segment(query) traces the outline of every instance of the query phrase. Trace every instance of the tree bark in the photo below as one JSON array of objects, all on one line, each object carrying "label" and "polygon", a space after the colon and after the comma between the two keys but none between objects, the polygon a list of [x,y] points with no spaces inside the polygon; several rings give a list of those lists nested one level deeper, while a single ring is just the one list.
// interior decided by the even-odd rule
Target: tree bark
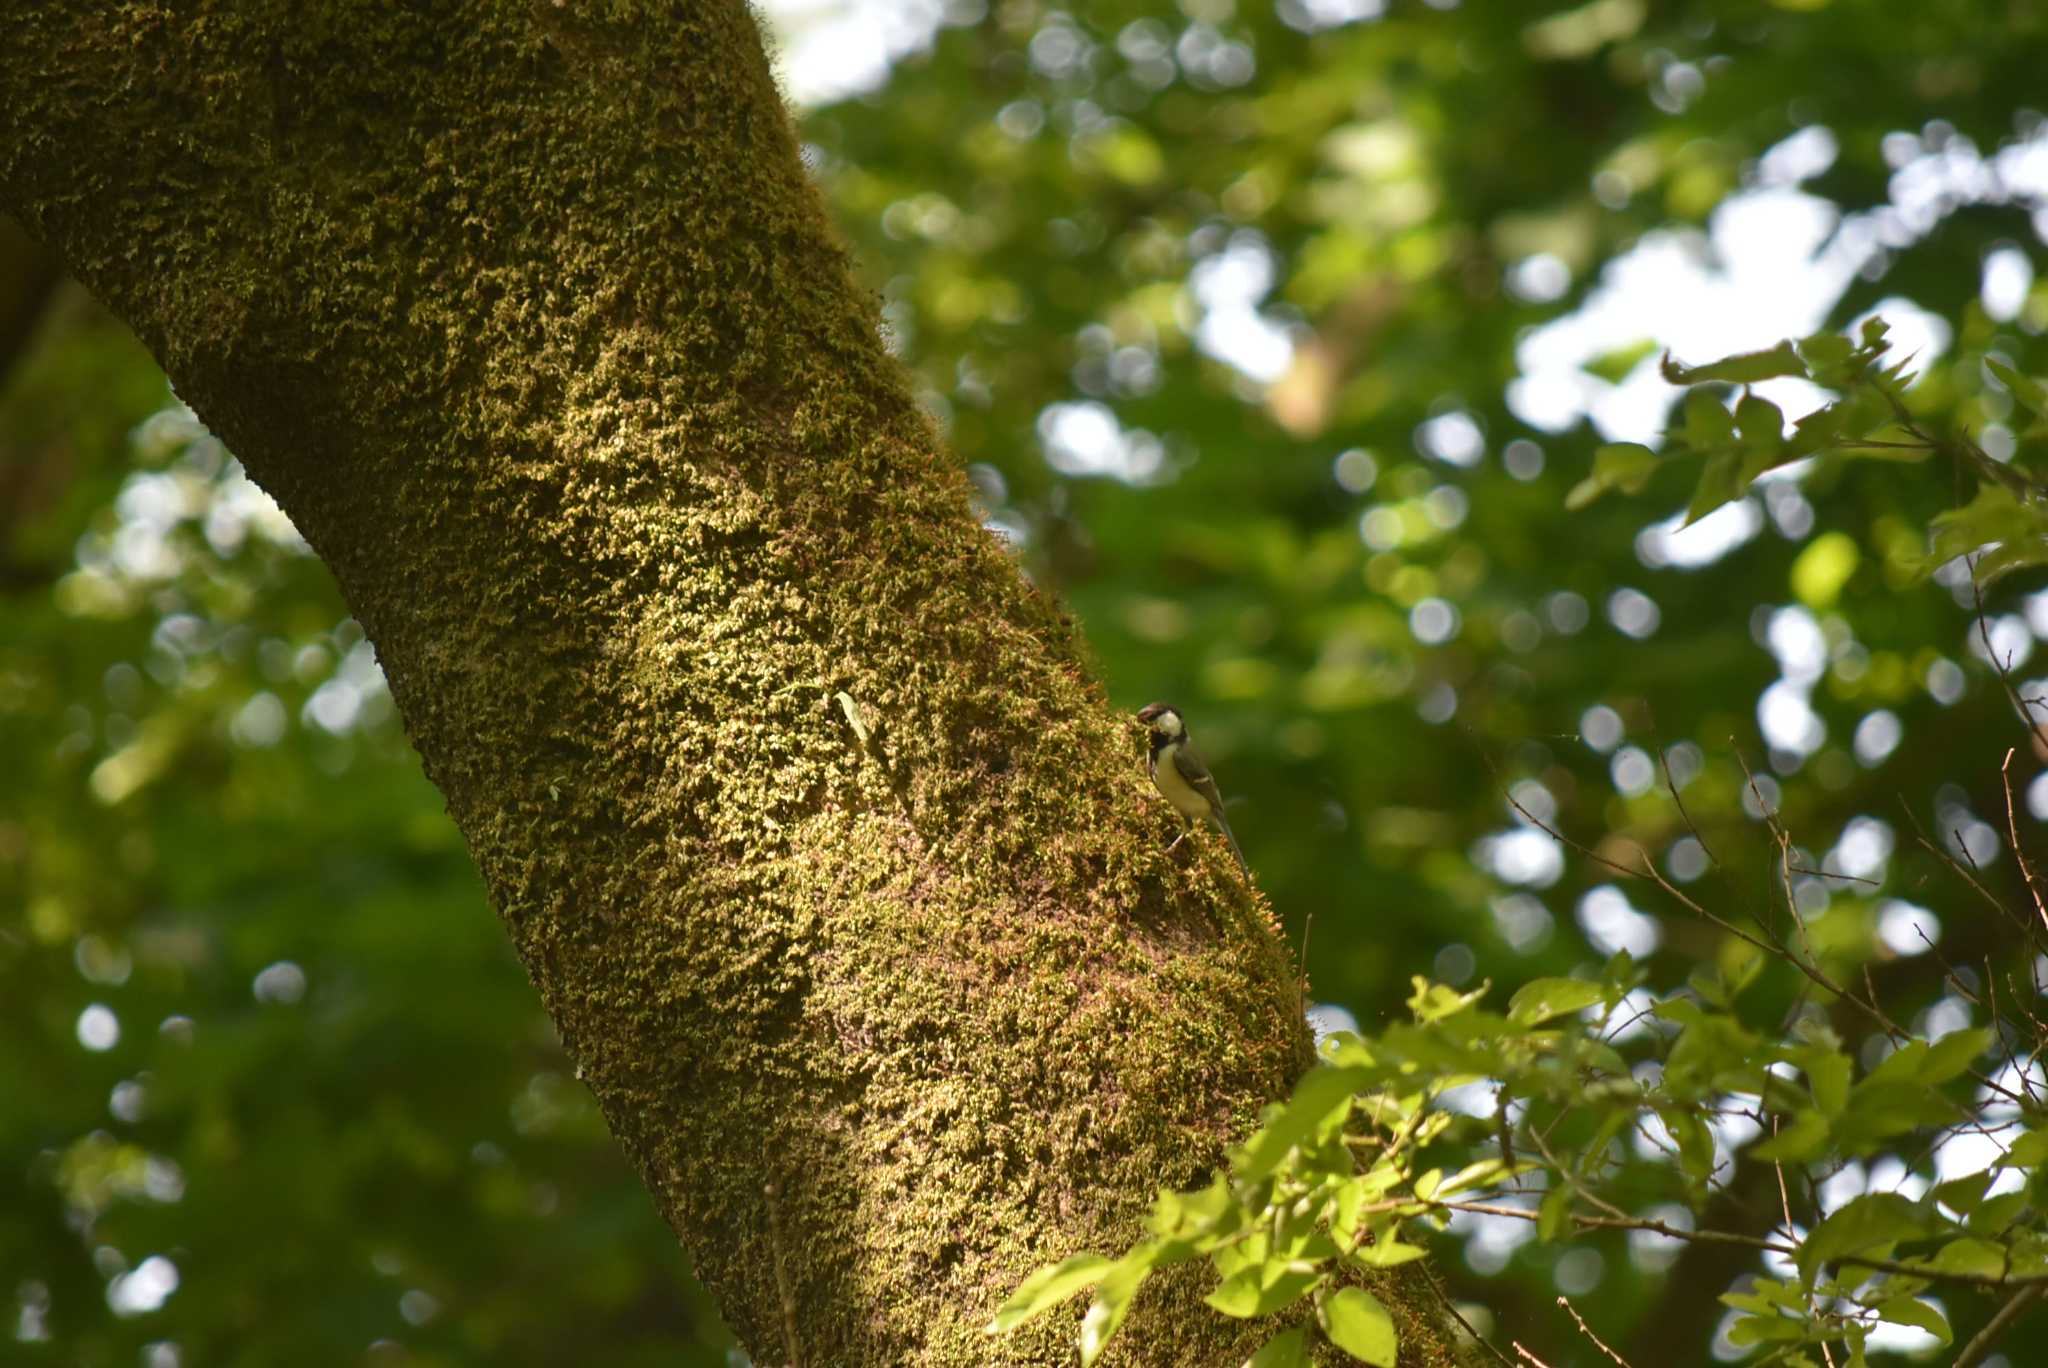
[{"label": "tree bark", "polygon": [[[375,644],[403,717],[584,1080],[755,1361],[806,1365],[1056,1363],[1071,1357],[1072,1316],[993,1342],[979,1328],[1030,1269],[1082,1247],[1121,1249],[1158,1185],[1197,1183],[1310,1059],[1292,966],[1267,914],[1212,840],[1164,853],[1176,820],[1149,797],[1135,727],[1107,710],[1070,627],[973,520],[960,477],[912,400],[822,215],[742,0],[488,6],[137,2],[13,4],[0,69],[0,196],[151,347],[184,396],[294,518]],[[1199,1306],[1204,1276],[1187,1269],[1141,1301],[1121,1345],[1126,1363],[1235,1364],[1256,1334]],[[1402,1306],[1407,1363],[1451,1358],[1422,1295]]]}]

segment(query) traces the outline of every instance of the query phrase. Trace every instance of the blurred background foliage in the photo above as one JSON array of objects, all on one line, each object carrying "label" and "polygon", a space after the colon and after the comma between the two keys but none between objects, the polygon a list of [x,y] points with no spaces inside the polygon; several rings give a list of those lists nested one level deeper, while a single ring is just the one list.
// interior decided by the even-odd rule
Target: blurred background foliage
[{"label": "blurred background foliage", "polygon": [[[2004,458],[2028,450],[1986,360],[2048,371],[2048,286],[2034,279],[2048,225],[2048,134],[2033,101],[2048,63],[2048,10],[2030,0],[1882,7],[1867,0],[1506,5],[1337,1],[810,0],[770,6],[814,172],[990,525],[1083,621],[1113,701],[1179,703],[1221,780],[1248,858],[1306,960],[1324,1020],[1384,1021],[1418,972],[1465,987],[1574,972],[1627,948],[1665,991],[1730,953],[1720,934],[1570,852],[1507,802],[1603,852],[1647,848],[1672,878],[1731,916],[1770,916],[1774,848],[1742,786],[1746,760],[1816,872],[1795,887],[1822,953],[1933,1035],[1972,1019],[1947,977],[2010,951],[2002,925],[1921,841],[1966,854],[1996,897],[2022,897],[1998,771],[2011,745],[2019,840],[2040,842],[2048,783],[1986,659],[1985,637],[2023,680],[2048,613],[2039,573],[2003,581],[1979,611],[1965,572],[1921,578],[1929,521],[1972,491],[1946,468],[1820,461],[1790,468],[1683,532],[1691,471],[1655,476],[1645,496],[1563,509],[1603,440],[1654,440],[1674,394],[1655,374],[1660,347],[1693,362],[1882,312],[1921,372],[1914,407]],[[727,1338],[564,1061],[326,573],[123,332],[12,232],[0,237],[0,1352],[9,1363],[728,1363]],[[1596,1360],[1553,1303],[1560,1293],[1638,1363],[1733,1362],[1715,1296],[1757,1265],[1744,1251],[1612,1240],[1544,1247],[1516,1222],[1455,1224],[1438,1253],[1452,1291],[1558,1368]],[[1838,1174],[1844,1193],[1952,1175],[1982,1158],[1959,1146]],[[1794,974],[1774,965],[1743,1008],[1772,1027],[1800,1003]],[[2048,1326],[2025,1324],[2004,1343],[2011,1364],[2045,1361]],[[1758,387],[1798,414],[1798,382]]]}]

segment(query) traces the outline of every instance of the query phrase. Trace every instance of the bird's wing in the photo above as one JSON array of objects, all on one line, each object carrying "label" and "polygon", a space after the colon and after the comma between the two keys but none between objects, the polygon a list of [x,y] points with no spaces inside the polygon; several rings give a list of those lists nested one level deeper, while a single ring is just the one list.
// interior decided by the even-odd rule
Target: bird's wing
[{"label": "bird's wing", "polygon": [[1182,779],[1193,789],[1206,799],[1219,819],[1223,811],[1223,804],[1219,789],[1205,764],[1189,743],[1184,742],[1173,751],[1173,762]]},{"label": "bird's wing", "polygon": [[1206,766],[1189,743],[1183,742],[1173,753],[1174,766],[1186,783],[1206,800],[1210,808],[1210,814],[1224,835],[1241,869],[1248,873],[1248,866],[1225,814],[1224,803],[1218,786]]}]

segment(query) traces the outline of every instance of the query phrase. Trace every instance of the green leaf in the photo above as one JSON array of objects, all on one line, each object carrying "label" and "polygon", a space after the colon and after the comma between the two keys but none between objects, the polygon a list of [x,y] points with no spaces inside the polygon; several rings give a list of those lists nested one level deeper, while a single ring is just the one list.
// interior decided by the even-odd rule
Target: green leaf
[{"label": "green leaf", "polygon": [[1954,1211],[1967,1216],[1976,1209],[1994,1178],[1989,1169],[1939,1184],[1932,1190],[1934,1198]]},{"label": "green leaf", "polygon": [[1968,1220],[1968,1226],[1974,1233],[1994,1235],[2004,1232],[2027,1206],[2029,1201],[2028,1193],[2023,1189],[1983,1200]]},{"label": "green leaf", "polygon": [[2013,1142],[2001,1163],[2000,1167],[2038,1168],[2048,1164],[2048,1130],[2034,1130],[2026,1133]]},{"label": "green leaf", "polygon": [[1872,1076],[1855,1086],[1848,1106],[1831,1122],[1836,1145],[1846,1153],[1867,1153],[1887,1139],[1922,1127],[1950,1122],[1961,1116],[1961,1109],[1937,1091],[1913,1081],[1880,1080]]},{"label": "green leaf", "polygon": [[1754,448],[1775,450],[1784,444],[1784,419],[1782,411],[1775,403],[1746,392],[1738,402],[1735,411],[1735,422],[1745,444]]},{"label": "green leaf", "polygon": [[1240,1240],[1221,1246],[1212,1252],[1211,1261],[1219,1276],[1227,1280],[1243,1269],[1262,1265],[1270,1251],[1271,1239],[1267,1232],[1261,1229]]},{"label": "green leaf", "polygon": [[1355,1263],[1371,1267],[1392,1267],[1424,1257],[1427,1252],[1423,1247],[1400,1242],[1390,1233],[1388,1237],[1361,1244],[1352,1251],[1351,1257]]},{"label": "green leaf", "polygon": [[1592,473],[1570,491],[1566,499],[1566,510],[1577,511],[1589,505],[1611,489],[1631,494],[1639,493],[1647,484],[1659,462],[1657,454],[1646,446],[1636,443],[1608,443],[1596,449]]},{"label": "green leaf", "polygon": [[1153,1209],[1146,1222],[1147,1227],[1153,1234],[1163,1237],[1193,1237],[1221,1231],[1227,1233],[1235,1229],[1237,1213],[1242,1210],[1235,1205],[1227,1180],[1219,1174],[1207,1187],[1187,1192],[1179,1192],[1163,1189],[1157,1195]]},{"label": "green leaf", "polygon": [[997,1312],[984,1331],[992,1335],[1006,1333],[1066,1300],[1086,1287],[1099,1281],[1116,1262],[1097,1254],[1082,1253],[1071,1256],[1057,1265],[1039,1269],[1027,1278]]},{"label": "green leaf", "polygon": [[1711,1131],[1698,1116],[1690,1111],[1675,1107],[1660,1107],[1657,1112],[1678,1146],[1681,1167],[1691,1181],[1703,1188],[1712,1177],[1715,1148]]},{"label": "green leaf", "polygon": [[1355,1095],[1372,1081],[1367,1070],[1320,1065],[1310,1070],[1297,1084],[1293,1096],[1255,1133],[1240,1157],[1235,1171],[1242,1180],[1255,1181],[1273,1173],[1290,1151],[1341,1109],[1348,1107]]},{"label": "green leaf", "polygon": [[1620,347],[1582,363],[1583,370],[1611,384],[1620,384],[1643,359],[1657,352],[1657,343],[1650,339],[1642,339],[1637,342]]},{"label": "green leaf", "polygon": [[1893,1323],[1914,1326],[1935,1335],[1944,1345],[1952,1342],[1952,1332],[1944,1316],[1930,1303],[1908,1296],[1896,1296],[1888,1299],[1873,1308],[1880,1319]]},{"label": "green leaf", "polygon": [[1808,377],[1808,368],[1791,341],[1784,341],[1769,350],[1732,355],[1697,367],[1688,367],[1677,363],[1667,354],[1660,367],[1664,380],[1675,385],[1692,385],[1716,381],[1734,384],[1745,384],[1782,376]]},{"label": "green leaf", "polygon": [[1379,1368],[1396,1368],[1398,1337],[1390,1315],[1384,1305],[1368,1292],[1358,1288],[1344,1288],[1324,1300],[1319,1309],[1322,1326],[1332,1342],[1354,1358]]},{"label": "green leaf", "polygon": [[1788,1310],[1804,1315],[1809,1305],[1804,1289],[1786,1279],[1758,1278],[1753,1280],[1748,1293],[1723,1293],[1719,1299],[1732,1307],[1749,1310],[1758,1314],[1769,1314],[1779,1310]]},{"label": "green leaf", "polygon": [[1508,1013],[1510,1020],[1519,1025],[1533,1026],[1556,1017],[1576,1012],[1606,1000],[1606,990],[1602,984],[1580,979],[1554,977],[1534,980],[1517,991],[1510,1000]]},{"label": "green leaf", "polygon": [[1243,1368],[1306,1368],[1310,1361],[1307,1355],[1304,1331],[1298,1327],[1279,1333],[1269,1340],[1244,1364]]},{"label": "green leaf", "polygon": [[1831,367],[1838,366],[1849,360],[1856,346],[1849,338],[1833,333],[1820,333],[1799,340],[1796,346],[1811,370],[1816,372]]},{"label": "green leaf", "polygon": [[1678,431],[1690,449],[1702,455],[1736,446],[1737,434],[1734,419],[1720,397],[1708,390],[1696,390],[1687,394],[1683,403],[1683,419]]},{"label": "green leaf", "polygon": [[1289,1262],[1310,1264],[1322,1262],[1336,1256],[1340,1252],[1336,1242],[1321,1224],[1322,1204],[1301,1203],[1297,1210],[1302,1228],[1276,1250],[1277,1257]]},{"label": "green leaf", "polygon": [[1572,1193],[1569,1188],[1561,1184],[1552,1188],[1545,1196],[1539,1208],[1537,1230],[1538,1238],[1544,1242],[1553,1242],[1572,1233],[1574,1228],[1571,1218]]},{"label": "green leaf", "polygon": [[2048,417],[2048,388],[2042,382],[2024,375],[1997,358],[1986,356],[1985,365],[2012,393],[2015,401],[2038,417]]},{"label": "green leaf", "polygon": [[2035,568],[2048,562],[2048,539],[2031,537],[2003,544],[1981,556],[1974,564],[1974,573],[1980,584],[1988,584],[2016,570]]},{"label": "green leaf", "polygon": [[[1760,1074],[1762,1043],[1729,1015],[1700,1013],[1686,1024],[1667,1056],[1663,1091],[1676,1100],[1702,1100],[1711,1094],[1739,1084],[1742,1091],[1761,1091],[1755,1076]],[[1666,1008],[1677,1004],[1659,1004],[1658,1015],[1666,1016]]]},{"label": "green leaf", "polygon": [[1083,1368],[1090,1368],[1106,1347],[1125,1319],[1136,1291],[1150,1270],[1151,1262],[1144,1245],[1130,1252],[1104,1277],[1097,1290],[1097,1295],[1083,1319],[1080,1335],[1080,1361]]},{"label": "green leaf", "polygon": [[1705,463],[1686,512],[1685,525],[1689,526],[1740,496],[1744,488],[1739,455],[1731,450],[1710,456]]},{"label": "green leaf", "polygon": [[1753,1147],[1749,1152],[1753,1158],[1770,1161],[1802,1163],[1817,1157],[1825,1149],[1828,1135],[1828,1125],[1825,1116],[1816,1111],[1801,1111],[1795,1115],[1772,1136]]},{"label": "green leaf", "polygon": [[2002,483],[1985,482],[1968,505],[1939,514],[1931,520],[1932,548],[1924,569],[1929,572],[1949,560],[1993,542],[2021,544],[2040,538],[2044,529],[2040,512],[2020,503]]},{"label": "green leaf", "polygon": [[1926,1041],[1910,1040],[1885,1056],[1857,1087],[1858,1092],[1872,1087],[1917,1080],[1929,1048]]},{"label": "green leaf", "polygon": [[1318,1271],[1292,1269],[1284,1265],[1261,1263],[1241,1270],[1223,1281],[1204,1298],[1215,1309],[1234,1318],[1249,1319],[1271,1314],[1298,1299],[1320,1280],[1322,1275]]},{"label": "green leaf", "polygon": [[1738,1318],[1730,1326],[1728,1332],[1730,1343],[1743,1347],[1764,1342],[1774,1342],[1804,1339],[1806,1327],[1805,1320],[1769,1313]]},{"label": "green leaf", "polygon": [[1970,1028],[1951,1032],[1932,1044],[1917,1071],[1918,1081],[1929,1086],[1938,1085],[1962,1074],[1992,1046],[1993,1032],[1987,1028]]},{"label": "green leaf", "polygon": [[2010,1271],[2010,1256],[2004,1246],[1980,1238],[1964,1237],[1948,1241],[1926,1262],[1932,1270],[1974,1276],[2000,1277]]},{"label": "green leaf", "polygon": [[1796,1052],[1792,1060],[1802,1069],[1813,1097],[1822,1114],[1831,1117],[1840,1113],[1846,1104],[1850,1093],[1853,1063],[1841,1050],[1815,1045],[1804,1047]]},{"label": "green leaf", "polygon": [[1366,1219],[1363,1208],[1378,1195],[1367,1175],[1360,1175],[1344,1182],[1338,1187],[1332,1204],[1331,1231],[1341,1243],[1350,1244],[1358,1240],[1362,1222]]},{"label": "green leaf", "polygon": [[1842,1206],[1820,1223],[1802,1243],[1795,1259],[1804,1283],[1810,1287],[1822,1265],[1850,1256],[1884,1257],[1893,1245],[1928,1233],[1931,1224],[1919,1206],[1894,1192],[1867,1193]]},{"label": "green leaf", "polygon": [[1464,1012],[1480,1000],[1490,990],[1491,982],[1483,983],[1479,988],[1461,994],[1444,985],[1431,983],[1419,975],[1410,978],[1414,990],[1406,1004],[1414,1015],[1418,1025],[1430,1025]]},{"label": "green leaf", "polygon": [[1441,1198],[1482,1185],[1489,1185],[1516,1174],[1534,1171],[1542,1166],[1533,1162],[1522,1162],[1511,1165],[1497,1157],[1489,1157],[1467,1165],[1442,1183],[1436,1195]]},{"label": "green leaf", "polygon": [[[1829,451],[1847,459],[1901,463],[1921,462],[1933,453],[1933,447],[1896,428],[1894,413],[1880,392],[1870,386],[1859,386],[1841,398],[1797,419],[1786,449],[1795,456]],[[1866,440],[1884,432],[1886,443],[1897,442],[1903,445],[1869,446]]]}]

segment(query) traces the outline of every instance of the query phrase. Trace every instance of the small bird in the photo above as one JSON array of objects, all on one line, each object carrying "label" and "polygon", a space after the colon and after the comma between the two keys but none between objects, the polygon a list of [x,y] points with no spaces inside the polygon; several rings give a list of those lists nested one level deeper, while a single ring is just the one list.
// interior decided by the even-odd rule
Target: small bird
[{"label": "small bird", "polygon": [[1222,797],[1213,777],[1194,749],[1179,711],[1166,703],[1154,702],[1141,709],[1136,716],[1149,727],[1150,738],[1149,771],[1155,785],[1177,811],[1190,821],[1213,820],[1227,840],[1241,870],[1248,875],[1248,867],[1226,817]]}]

